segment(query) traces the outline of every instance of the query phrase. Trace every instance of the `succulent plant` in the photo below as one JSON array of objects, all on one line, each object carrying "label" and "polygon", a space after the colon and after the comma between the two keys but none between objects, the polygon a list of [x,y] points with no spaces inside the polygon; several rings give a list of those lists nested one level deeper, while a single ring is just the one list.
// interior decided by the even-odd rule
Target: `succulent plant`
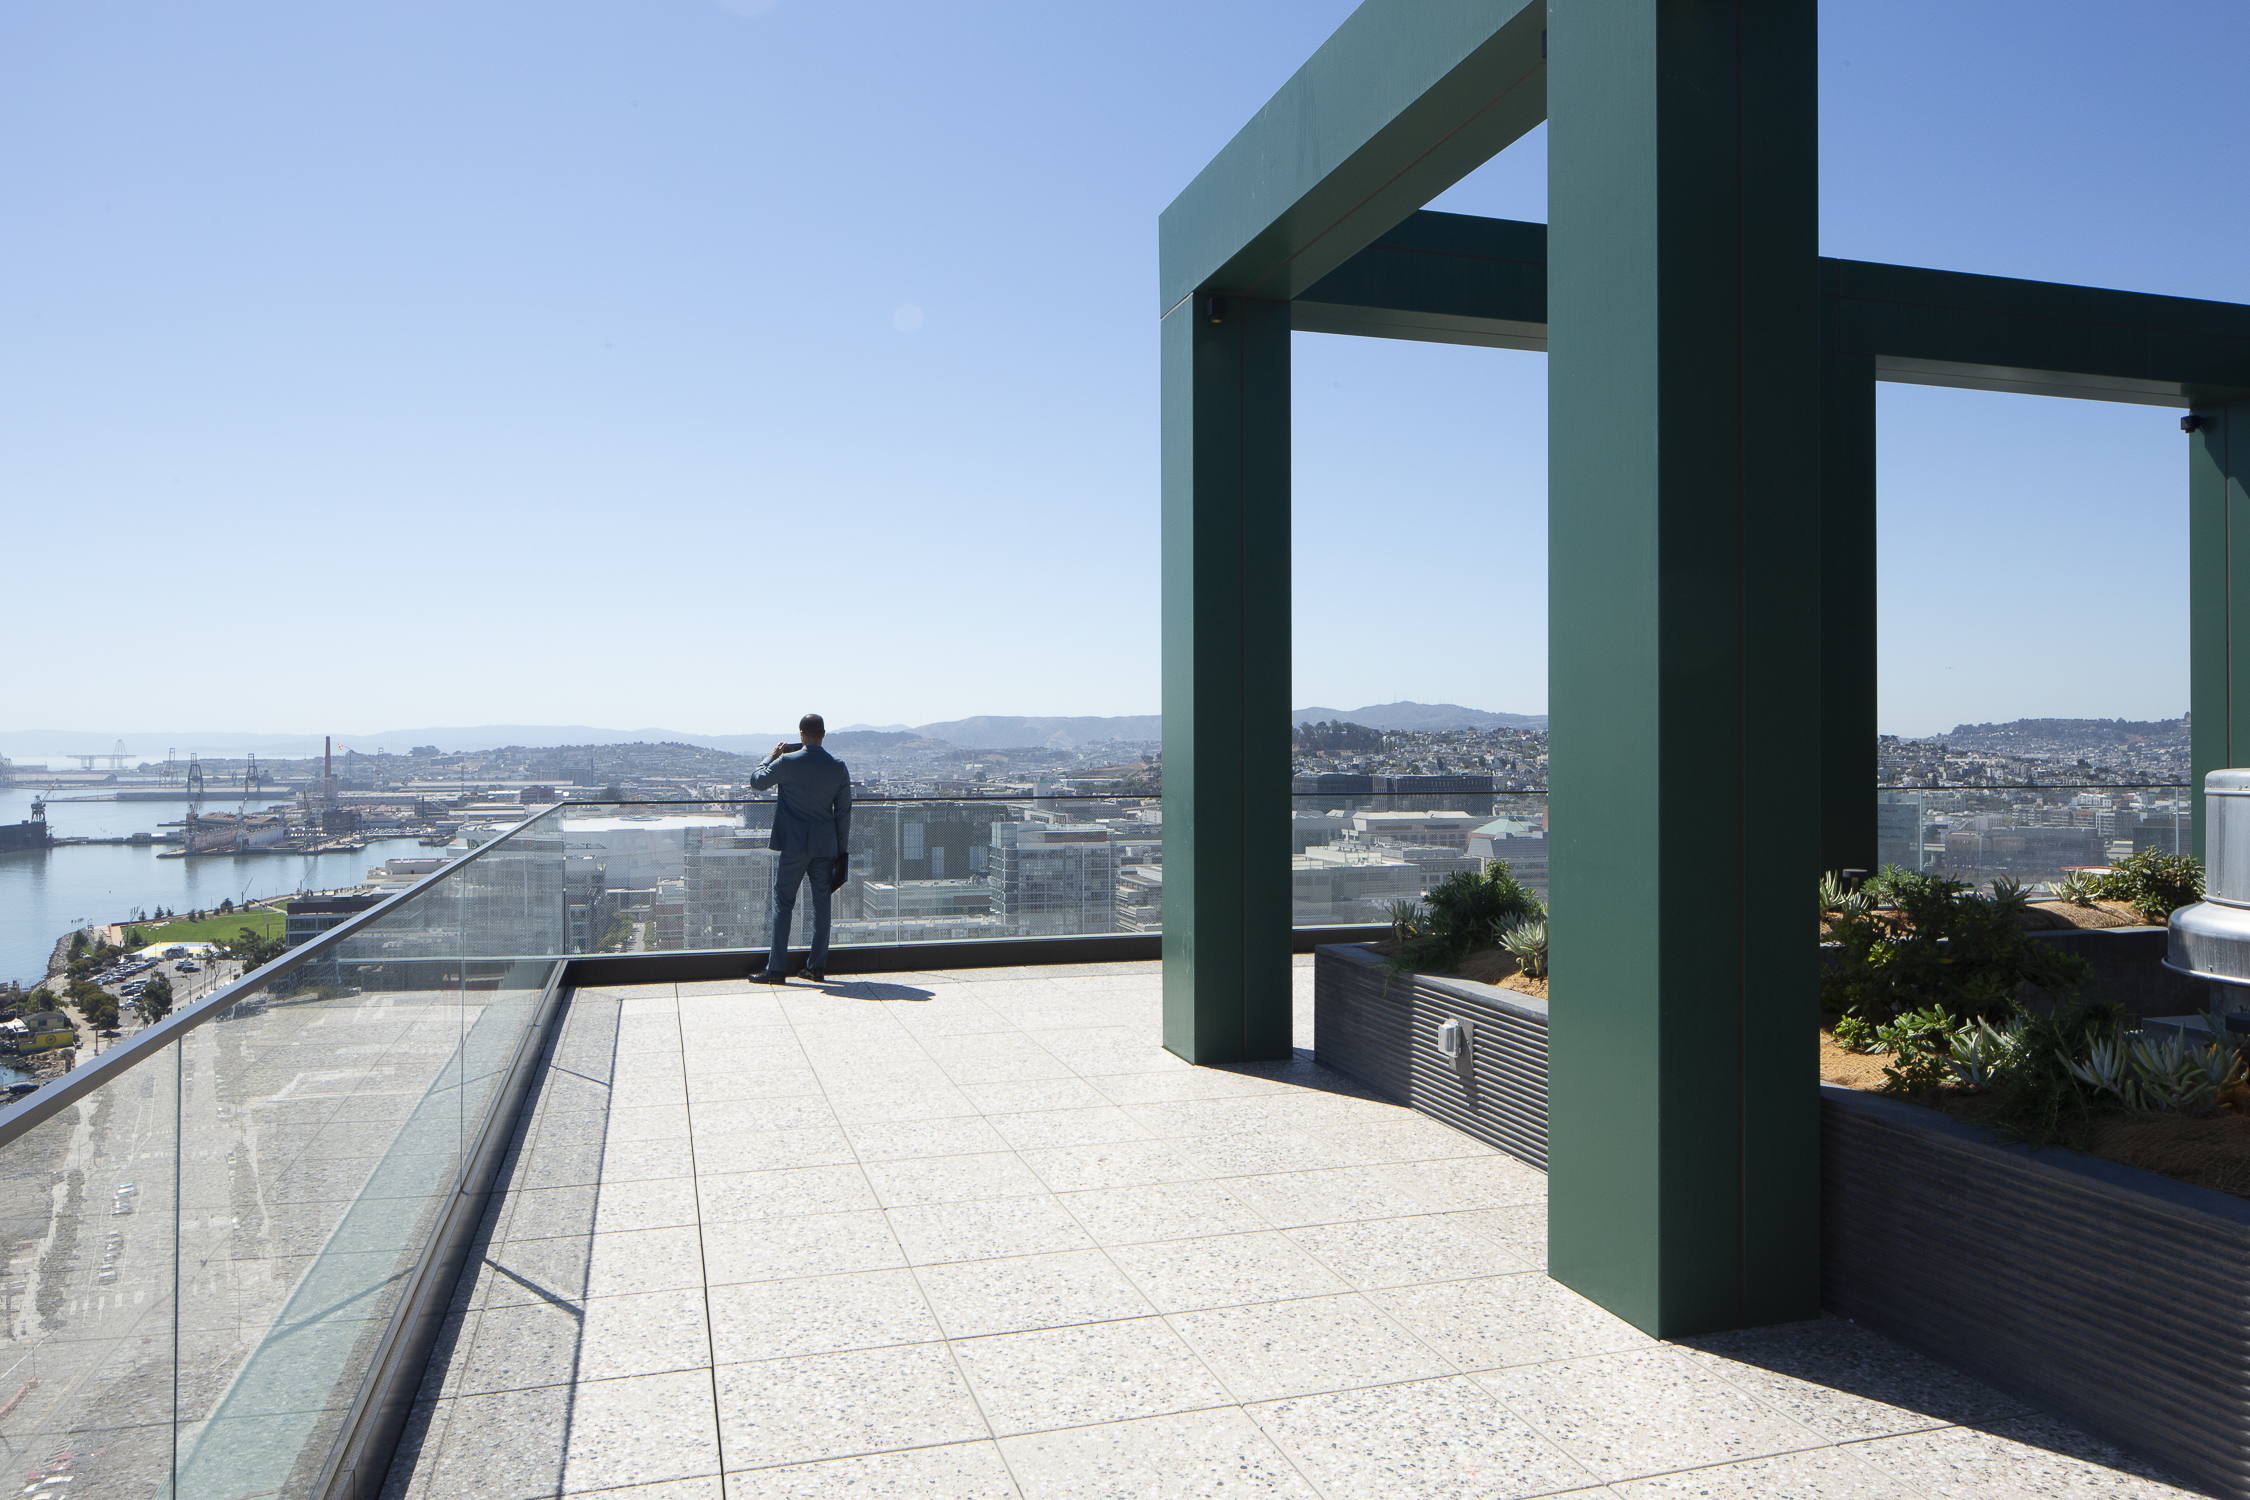
[{"label": "succulent plant", "polygon": [[1420,929],[1424,916],[1424,910],[1420,902],[1409,898],[1390,902],[1385,909],[1385,916],[1391,927],[1394,938],[1401,942],[1409,941],[1420,935]]},{"label": "succulent plant", "polygon": [[1500,946],[1517,960],[1523,974],[1531,978],[1545,977],[1547,970],[1548,925],[1544,918],[1537,918],[1512,927],[1500,935]]},{"label": "succulent plant", "polygon": [[1997,1074],[2011,1064],[2021,1046],[2021,1027],[2000,1028],[1982,1019],[1961,1028],[1950,1038],[1947,1066],[1955,1081],[1973,1091],[1980,1091],[1993,1082]]},{"label": "succulent plant", "polygon": [[2074,869],[2047,880],[2047,889],[2054,898],[2084,907],[2091,907],[2099,897],[2099,878]]}]

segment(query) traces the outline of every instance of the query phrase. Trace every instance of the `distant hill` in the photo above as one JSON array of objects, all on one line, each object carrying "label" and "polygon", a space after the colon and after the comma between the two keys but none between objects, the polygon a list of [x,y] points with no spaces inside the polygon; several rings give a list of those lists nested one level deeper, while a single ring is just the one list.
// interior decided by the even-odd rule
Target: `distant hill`
[{"label": "distant hill", "polygon": [[2188,719],[2164,721],[2129,721],[2121,719],[2023,719],[2009,722],[1959,725],[1940,738],[1963,748],[2019,753],[2053,752],[2057,748],[2101,748],[2123,746],[2186,747],[2189,737]]},{"label": "distant hill", "polygon": [[1161,719],[1157,714],[1113,717],[1031,717],[985,716],[920,725],[914,733],[971,748],[1001,748],[1055,745],[1069,747],[1105,740],[1155,741],[1161,738]]},{"label": "distant hill", "polygon": [[1433,731],[1454,729],[1547,728],[1547,715],[1525,715],[1477,710],[1453,704],[1427,704],[1404,701],[1344,710],[1322,707],[1301,708],[1292,711],[1291,725],[1342,720],[1376,729]]}]

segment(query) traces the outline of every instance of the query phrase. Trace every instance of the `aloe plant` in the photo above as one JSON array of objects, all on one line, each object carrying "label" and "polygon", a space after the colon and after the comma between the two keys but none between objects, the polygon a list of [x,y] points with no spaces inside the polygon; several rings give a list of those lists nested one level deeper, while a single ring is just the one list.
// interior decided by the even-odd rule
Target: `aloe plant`
[{"label": "aloe plant", "polygon": [[2132,1110],[2193,1113],[2213,1106],[2220,1091],[2243,1081],[2246,1071],[2242,1057],[2229,1042],[2215,1041],[2195,1047],[2177,1032],[2159,1036],[2142,1033],[2096,1043],[2084,1062],[2072,1062],[2071,1070],[2082,1082],[2115,1095]]},{"label": "aloe plant", "polygon": [[2083,907],[2091,907],[2099,896],[2099,879],[2081,871],[2068,871],[2045,882],[2051,895],[2057,899]]},{"label": "aloe plant", "polygon": [[1424,917],[1424,911],[1420,902],[1410,899],[1403,899],[1390,902],[1385,909],[1386,918],[1392,929],[1394,938],[1401,942],[1408,941],[1420,935],[1420,926]]}]

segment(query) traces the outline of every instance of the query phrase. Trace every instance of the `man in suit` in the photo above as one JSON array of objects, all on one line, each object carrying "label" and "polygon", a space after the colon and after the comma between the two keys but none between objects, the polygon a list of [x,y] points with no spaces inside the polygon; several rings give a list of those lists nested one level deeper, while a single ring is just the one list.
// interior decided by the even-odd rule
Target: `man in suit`
[{"label": "man in suit", "polygon": [[755,791],[778,787],[770,846],[781,853],[772,900],[772,945],[765,969],[750,976],[756,983],[786,983],[786,961],[798,885],[809,879],[812,887],[811,947],[803,975],[814,983],[824,981],[830,933],[833,891],[842,884],[851,813],[849,769],[822,747],[826,729],[820,714],[806,714],[800,721],[801,743],[780,743],[750,780]]}]

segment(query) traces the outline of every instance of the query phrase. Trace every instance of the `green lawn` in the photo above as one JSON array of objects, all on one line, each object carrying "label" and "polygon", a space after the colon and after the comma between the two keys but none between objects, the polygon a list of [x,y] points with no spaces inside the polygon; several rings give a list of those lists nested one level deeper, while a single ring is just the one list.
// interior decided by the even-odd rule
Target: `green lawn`
[{"label": "green lawn", "polygon": [[285,925],[285,914],[280,908],[248,908],[232,913],[218,913],[201,922],[184,920],[166,921],[160,925],[140,924],[138,929],[142,935],[140,946],[158,943],[203,942],[233,942],[243,927],[249,926],[263,938],[280,937]]}]

